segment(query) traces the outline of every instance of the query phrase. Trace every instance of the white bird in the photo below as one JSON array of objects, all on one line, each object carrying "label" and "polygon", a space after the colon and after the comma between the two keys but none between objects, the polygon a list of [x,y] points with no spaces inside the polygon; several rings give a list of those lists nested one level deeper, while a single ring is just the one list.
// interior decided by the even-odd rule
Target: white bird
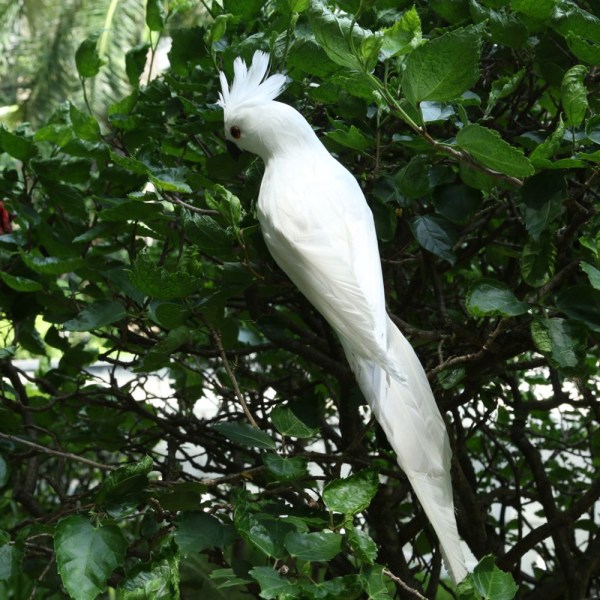
[{"label": "white bird", "polygon": [[220,73],[222,92],[217,103],[224,109],[225,135],[241,149],[255,153],[263,159],[265,168],[258,199],[258,218],[267,247],[279,266],[336,331],[360,387],[396,454],[399,465],[406,474],[438,537],[447,570],[455,583],[468,575],[456,526],[450,473],[451,451],[446,429],[423,368],[413,348],[391,320],[386,311],[381,265],[372,213],[356,180],[324,147],[305,118],[291,106],[273,100],[281,93],[285,83],[284,74],[267,75],[269,55],[257,50],[249,68],[241,58],[234,60],[234,78],[230,88],[224,73]]}]

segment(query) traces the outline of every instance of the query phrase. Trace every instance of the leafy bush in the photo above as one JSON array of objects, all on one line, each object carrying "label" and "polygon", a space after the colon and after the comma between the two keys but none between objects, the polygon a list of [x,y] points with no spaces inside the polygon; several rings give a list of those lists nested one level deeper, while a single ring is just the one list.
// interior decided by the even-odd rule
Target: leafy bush
[{"label": "leafy bush", "polygon": [[[598,562],[598,335],[600,331],[600,221],[598,210],[600,20],[593,14],[599,3],[558,0],[437,0],[415,6],[403,1],[227,0],[212,7],[208,25],[169,30],[170,20],[193,3],[148,0],[147,23],[156,39],[171,35],[170,69],[149,85],[140,85],[147,47],[130,49],[125,58],[133,92],[97,116],[67,101],[42,128],[0,129],[1,325],[0,483],[1,487],[0,596],[8,598],[248,598],[512,598],[564,598],[578,600],[599,593]],[[219,68],[230,74],[235,56],[250,58],[256,49],[270,50],[274,70],[286,69],[290,82],[281,100],[296,106],[361,183],[377,222],[390,313],[420,353],[447,421],[454,453],[453,474],[459,530],[474,556],[474,573],[454,591],[445,577],[435,539],[381,431],[373,424],[332,331],[269,258],[253,215],[262,166],[252,155],[235,162],[224,149],[222,113],[216,106]],[[85,86],[103,69],[93,37],[80,46],[75,63]],[[16,359],[38,358],[33,369]]]}]

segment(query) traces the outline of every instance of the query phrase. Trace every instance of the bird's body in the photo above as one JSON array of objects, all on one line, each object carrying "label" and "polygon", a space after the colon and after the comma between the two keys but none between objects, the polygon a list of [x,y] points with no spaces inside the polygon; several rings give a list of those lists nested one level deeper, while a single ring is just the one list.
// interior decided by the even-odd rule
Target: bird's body
[{"label": "bird's body", "polygon": [[239,58],[235,66],[235,78],[230,91],[222,74],[223,93],[220,102],[225,110],[226,136],[240,146],[261,156],[266,164],[258,201],[258,216],[265,241],[275,261],[335,330],[362,391],[395,452],[439,538],[446,565],[453,579],[458,582],[467,574],[456,527],[450,475],[451,452],[445,427],[421,363],[409,343],[387,315],[380,259],[372,213],[356,180],[324,147],[304,117],[290,106],[272,100],[283,87],[283,75],[273,75],[262,83],[267,89],[260,89],[268,64],[268,56],[257,52],[249,70]]}]

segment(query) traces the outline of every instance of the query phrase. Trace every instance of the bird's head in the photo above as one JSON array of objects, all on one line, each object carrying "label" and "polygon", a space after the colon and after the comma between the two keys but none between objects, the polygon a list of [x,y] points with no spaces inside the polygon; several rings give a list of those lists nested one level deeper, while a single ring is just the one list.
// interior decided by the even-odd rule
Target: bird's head
[{"label": "bird's head", "polygon": [[228,142],[232,142],[242,150],[247,150],[266,160],[283,150],[288,149],[301,142],[304,136],[314,136],[311,128],[302,116],[292,107],[274,100],[281,92],[285,84],[285,75],[279,73],[268,76],[269,55],[261,51],[255,51],[250,68],[239,56],[234,62],[234,78],[230,87],[224,72],[220,73],[222,91],[219,95],[218,104],[224,109],[225,136]]}]

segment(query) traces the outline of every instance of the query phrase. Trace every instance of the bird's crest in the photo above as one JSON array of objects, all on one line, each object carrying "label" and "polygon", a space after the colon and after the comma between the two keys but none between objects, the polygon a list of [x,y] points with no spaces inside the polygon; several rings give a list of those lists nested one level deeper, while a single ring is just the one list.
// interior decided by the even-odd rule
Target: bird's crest
[{"label": "bird's crest", "polygon": [[258,106],[271,101],[280,94],[285,83],[285,75],[279,73],[266,77],[269,64],[269,54],[261,51],[256,51],[253,56],[252,63],[249,68],[241,57],[236,58],[234,62],[234,78],[230,88],[225,73],[220,72],[221,87],[222,91],[219,95],[218,104],[227,112],[244,107]]}]

